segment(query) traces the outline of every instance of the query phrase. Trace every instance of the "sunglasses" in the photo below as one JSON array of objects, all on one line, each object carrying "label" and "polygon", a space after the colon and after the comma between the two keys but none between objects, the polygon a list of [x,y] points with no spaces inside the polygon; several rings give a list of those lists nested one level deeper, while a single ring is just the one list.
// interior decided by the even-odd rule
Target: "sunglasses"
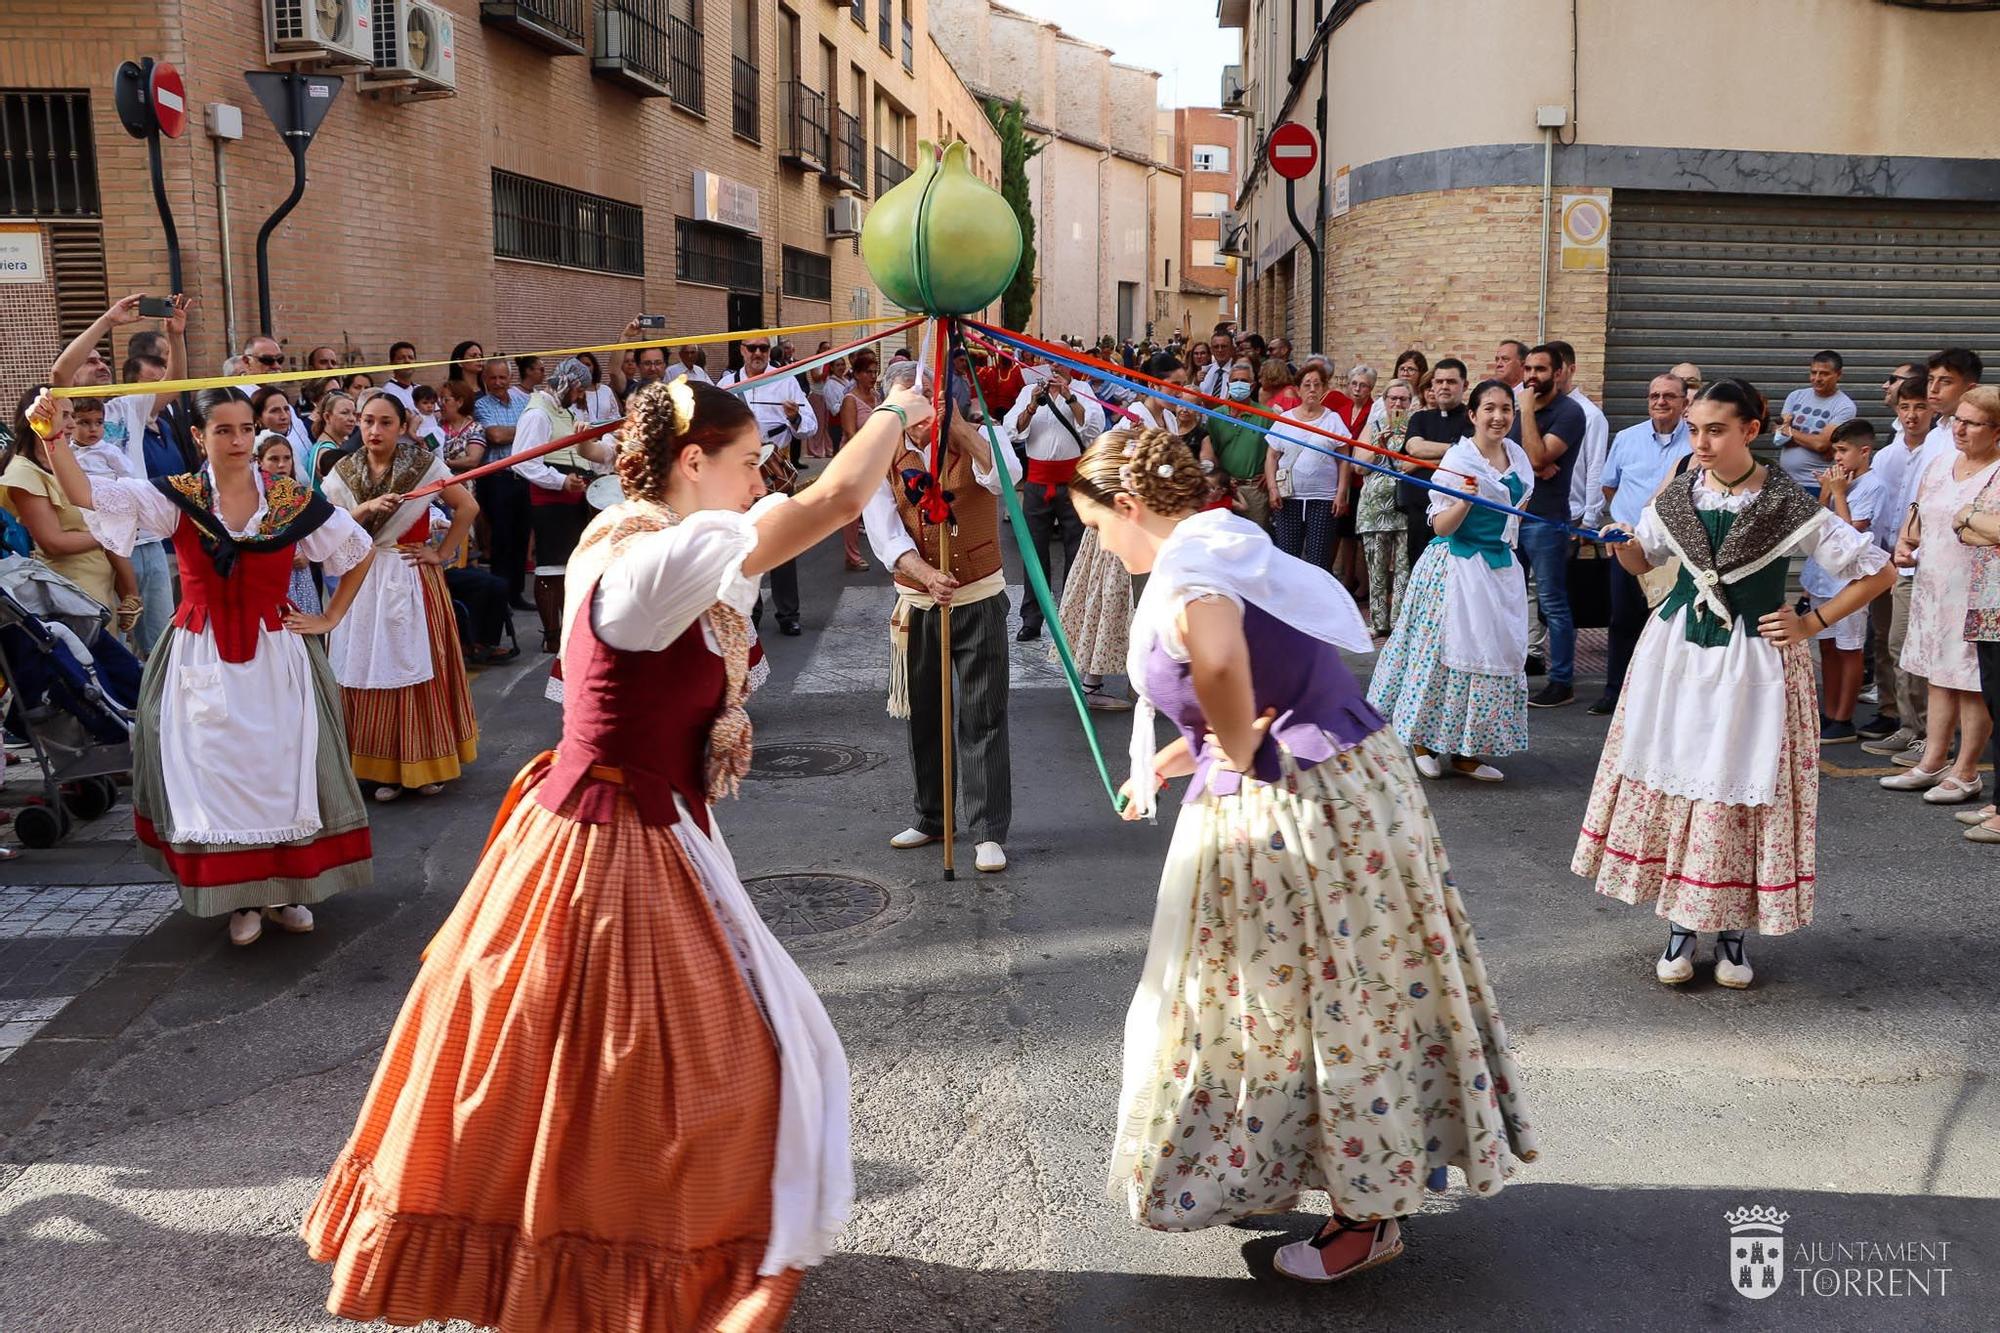
[{"label": "sunglasses", "polygon": [[768,344],[744,344],[742,349],[746,352],[767,352],[771,349]]},{"label": "sunglasses", "polygon": [[258,363],[270,367],[283,365],[283,355],[260,355],[251,358]]}]

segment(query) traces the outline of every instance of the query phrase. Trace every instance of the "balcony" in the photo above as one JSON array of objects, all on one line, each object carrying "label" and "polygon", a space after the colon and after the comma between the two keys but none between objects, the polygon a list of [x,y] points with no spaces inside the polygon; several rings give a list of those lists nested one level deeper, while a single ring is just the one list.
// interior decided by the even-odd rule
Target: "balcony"
[{"label": "balcony", "polygon": [[796,80],[789,80],[779,85],[781,130],[780,155],[786,162],[812,170],[825,170],[829,161],[829,124],[825,96]]},{"label": "balcony", "polygon": [[641,96],[670,96],[671,76],[667,36],[664,26],[668,16],[665,0],[603,0],[597,16],[597,41],[592,63],[592,72]]},{"label": "balcony", "polygon": [[586,54],[586,0],[481,0],[480,11],[482,21],[556,54]]},{"label": "balcony", "polygon": [[835,129],[831,149],[832,155],[824,173],[826,178],[845,188],[866,190],[865,141],[860,121],[856,115],[843,111],[836,111],[834,119]]},{"label": "balcony", "polygon": [[732,60],[732,116],[734,133],[753,142],[761,142],[760,127],[759,71],[756,65],[735,56]]},{"label": "balcony", "polygon": [[887,151],[878,147],[875,153],[876,197],[880,198],[911,175],[911,169]]},{"label": "balcony", "polygon": [[904,18],[900,24],[901,47],[901,63],[906,72],[914,72],[914,43],[913,26],[908,18]]},{"label": "balcony", "polygon": [[676,105],[699,115],[705,115],[704,43],[702,29],[685,20],[670,16],[667,21],[671,96]]}]

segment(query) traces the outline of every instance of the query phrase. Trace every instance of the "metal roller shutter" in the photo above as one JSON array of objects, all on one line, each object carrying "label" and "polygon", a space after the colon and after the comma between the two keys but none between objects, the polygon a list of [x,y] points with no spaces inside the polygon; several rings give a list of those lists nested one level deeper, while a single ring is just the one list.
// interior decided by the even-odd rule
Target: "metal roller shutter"
[{"label": "metal roller shutter", "polygon": [[1951,346],[1970,346],[1992,365],[2000,362],[2000,206],[1805,198],[1619,192],[1614,196],[1604,405],[1615,429],[1644,418],[1649,377],[1684,359],[1698,363],[1707,379],[1741,375],[1778,404],[1786,392],[1805,384],[1808,359],[1822,347],[1840,351],[1847,364],[1843,387],[1877,428],[1891,425],[1878,386],[1895,364]]}]

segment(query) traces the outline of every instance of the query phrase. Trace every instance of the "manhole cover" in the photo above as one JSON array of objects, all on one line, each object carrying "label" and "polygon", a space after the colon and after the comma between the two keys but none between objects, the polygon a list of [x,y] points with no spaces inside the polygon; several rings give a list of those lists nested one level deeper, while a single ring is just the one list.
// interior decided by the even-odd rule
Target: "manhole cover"
[{"label": "manhole cover", "polygon": [[862,928],[885,914],[891,903],[890,891],[874,882],[850,876],[820,873],[770,875],[750,879],[744,882],[761,917],[777,937],[788,940],[827,935]]},{"label": "manhole cover", "polygon": [[775,779],[831,776],[861,768],[873,762],[876,756],[856,747],[833,743],[778,743],[756,747],[748,776],[754,779]]}]

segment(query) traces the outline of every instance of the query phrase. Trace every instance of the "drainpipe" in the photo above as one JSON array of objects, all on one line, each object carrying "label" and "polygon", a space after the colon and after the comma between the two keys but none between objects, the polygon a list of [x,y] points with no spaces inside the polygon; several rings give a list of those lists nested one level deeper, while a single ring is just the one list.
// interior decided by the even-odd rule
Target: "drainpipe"
[{"label": "drainpipe", "polygon": [[1540,239],[1540,273],[1538,307],[1537,342],[1546,342],[1549,292],[1550,288],[1549,236],[1552,220],[1552,199],[1554,128],[1545,126],[1543,131],[1545,143],[1544,168],[1542,188],[1542,215]]},{"label": "drainpipe", "polygon": [[[1105,298],[1103,278],[1106,265],[1106,234],[1110,228],[1109,205],[1106,197],[1108,186],[1108,169],[1112,156],[1110,150],[1101,148],[1097,165],[1097,204],[1099,212],[1095,279],[1097,330],[1087,330],[1081,335],[1094,347],[1097,339],[1105,332],[1103,302]],[[1116,296],[1115,287],[1111,297],[1111,320],[1114,330],[1116,321]]]},{"label": "drainpipe", "polygon": [[239,348],[233,290],[233,249],[231,239],[229,199],[224,152],[224,138],[213,137],[212,142],[219,229],[222,306],[225,328],[225,345],[230,348]]}]

